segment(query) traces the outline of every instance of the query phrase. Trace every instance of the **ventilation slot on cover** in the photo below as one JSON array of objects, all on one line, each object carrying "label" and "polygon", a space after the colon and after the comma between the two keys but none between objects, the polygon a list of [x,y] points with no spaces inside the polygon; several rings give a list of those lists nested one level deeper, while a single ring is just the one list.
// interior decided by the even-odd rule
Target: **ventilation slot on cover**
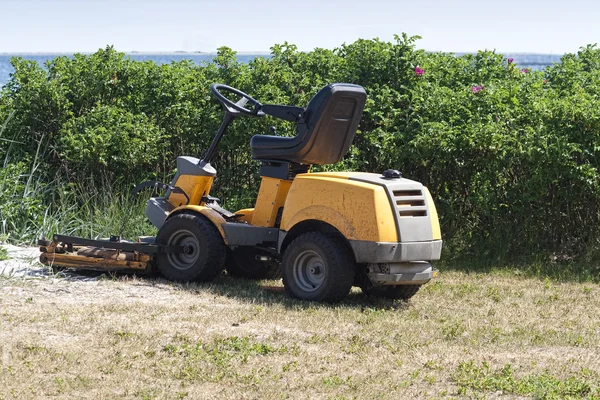
[{"label": "ventilation slot on cover", "polygon": [[394,197],[400,217],[423,217],[427,216],[427,208],[424,195],[421,190],[397,190],[393,192]]}]

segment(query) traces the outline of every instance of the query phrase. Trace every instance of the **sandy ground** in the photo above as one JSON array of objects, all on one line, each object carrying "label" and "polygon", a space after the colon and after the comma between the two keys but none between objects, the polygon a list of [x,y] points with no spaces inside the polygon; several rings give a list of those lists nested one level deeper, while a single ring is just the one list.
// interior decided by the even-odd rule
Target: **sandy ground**
[{"label": "sandy ground", "polygon": [[101,278],[102,274],[90,271],[88,272],[78,273],[73,270],[57,273],[53,272],[51,269],[38,262],[40,253],[39,247],[20,247],[8,244],[0,244],[0,246],[6,249],[10,258],[11,259],[0,261],[0,279],[9,280],[18,279],[22,280],[41,279],[46,279],[52,282],[56,282],[60,280],[67,281],[94,281]]},{"label": "sandy ground", "polygon": [[42,268],[38,261],[40,252],[38,247],[19,247],[7,244],[0,244],[4,248],[8,251],[9,260],[0,261],[0,276],[7,278],[32,278],[49,277],[52,275],[48,269]]}]

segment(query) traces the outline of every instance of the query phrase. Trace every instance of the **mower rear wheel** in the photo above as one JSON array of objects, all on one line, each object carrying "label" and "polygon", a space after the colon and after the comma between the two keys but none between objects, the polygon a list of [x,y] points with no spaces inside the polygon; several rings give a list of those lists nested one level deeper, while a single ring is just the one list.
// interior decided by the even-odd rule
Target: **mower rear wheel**
[{"label": "mower rear wheel", "polygon": [[369,296],[381,297],[390,299],[394,299],[407,300],[414,296],[418,291],[422,285],[418,284],[412,285],[405,285],[383,286],[379,286],[361,287],[362,292]]},{"label": "mower rear wheel", "polygon": [[229,275],[234,277],[252,280],[267,279],[277,280],[281,278],[280,267],[279,263],[273,260],[265,261],[256,260],[256,257],[264,254],[252,247],[247,247],[241,246],[228,251],[226,262],[226,269]]},{"label": "mower rear wheel", "polygon": [[282,263],[282,275],[284,287],[291,297],[305,300],[331,302],[337,302],[341,300],[349,293],[354,281],[355,269],[355,261],[342,239],[336,236],[319,232],[309,232],[299,236],[291,242],[284,252]]},{"label": "mower rear wheel", "polygon": [[204,282],[212,280],[223,270],[226,251],[226,247],[220,234],[214,225],[204,218],[198,215],[189,213],[182,213],[169,218],[160,228],[156,239],[157,243],[172,246],[183,246],[186,251],[179,253],[159,253],[156,257],[156,265],[161,274],[168,279],[181,282],[195,281]]}]

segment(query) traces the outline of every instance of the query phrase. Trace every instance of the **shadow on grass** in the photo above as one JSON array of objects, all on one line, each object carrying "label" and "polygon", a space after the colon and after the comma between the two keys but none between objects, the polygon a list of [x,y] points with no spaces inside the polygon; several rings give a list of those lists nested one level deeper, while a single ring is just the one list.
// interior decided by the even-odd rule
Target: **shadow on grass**
[{"label": "shadow on grass", "polygon": [[281,305],[290,309],[346,308],[350,309],[373,310],[404,310],[410,308],[410,301],[396,300],[363,295],[357,287],[339,303],[321,303],[294,299],[289,296],[282,285],[281,280],[260,280],[256,281],[236,278],[223,274],[213,281],[205,283],[179,283],[166,280],[155,273],[144,275],[137,275],[131,272],[111,272],[92,270],[62,268],[52,274],[56,277],[71,280],[97,280],[126,281],[130,279],[135,279],[139,285],[155,287],[165,285],[165,288],[174,289],[202,294],[210,293],[214,295],[238,299],[250,303],[266,305]]},{"label": "shadow on grass", "polygon": [[442,271],[456,271],[466,273],[478,273],[495,274],[509,276],[522,276],[527,278],[548,279],[560,282],[575,282],[582,283],[587,282],[596,283],[600,283],[600,261],[596,260],[592,261],[576,260],[554,260],[540,257],[516,261],[498,259],[474,258],[469,259],[465,258],[450,260],[443,260],[436,263],[435,267]]},{"label": "shadow on grass", "polygon": [[280,305],[290,309],[306,309],[339,308],[368,310],[366,309],[405,310],[410,307],[410,301],[394,300],[363,295],[356,287],[340,302],[335,304],[304,301],[291,298],[285,291],[280,281],[256,281],[234,278],[223,274],[212,282],[206,283],[188,283],[184,284],[169,282],[174,287],[191,292],[206,293],[237,299],[251,303],[266,305]]}]

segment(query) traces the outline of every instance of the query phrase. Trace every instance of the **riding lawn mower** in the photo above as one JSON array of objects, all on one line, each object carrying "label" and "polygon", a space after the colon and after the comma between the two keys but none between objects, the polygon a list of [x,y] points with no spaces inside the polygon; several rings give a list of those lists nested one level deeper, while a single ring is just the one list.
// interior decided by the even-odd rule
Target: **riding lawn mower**
[{"label": "riding lawn mower", "polygon": [[[366,294],[407,300],[438,273],[429,262],[440,259],[442,243],[437,212],[428,189],[419,183],[402,177],[399,171],[391,169],[378,173],[350,172],[310,172],[311,165],[335,164],[344,157],[353,142],[366,100],[366,92],[361,86],[343,83],[326,85],[311,100],[306,108],[282,105],[263,104],[240,90],[221,84],[212,85],[211,91],[224,107],[224,118],[210,146],[201,159],[185,156],[177,157],[177,172],[171,183],[145,182],[133,188],[133,193],[148,187],[165,188],[165,197],[152,197],[147,203],[145,215],[158,230],[156,237],[140,237],[137,242],[125,241],[118,235],[104,241],[55,234],[51,240],[40,240],[42,264],[72,268],[147,272],[155,269],[169,280],[206,282],[215,278],[226,268],[230,275],[253,279],[282,278],[287,294],[298,299],[331,302],[340,301],[356,285]],[[224,209],[209,193],[217,172],[209,163],[229,125],[238,117],[262,117],[266,115],[291,122],[296,125],[296,136],[254,135],[250,142],[252,157],[260,163],[261,184],[254,207],[233,212]],[[230,100],[232,96],[240,97],[237,102]]]}]

